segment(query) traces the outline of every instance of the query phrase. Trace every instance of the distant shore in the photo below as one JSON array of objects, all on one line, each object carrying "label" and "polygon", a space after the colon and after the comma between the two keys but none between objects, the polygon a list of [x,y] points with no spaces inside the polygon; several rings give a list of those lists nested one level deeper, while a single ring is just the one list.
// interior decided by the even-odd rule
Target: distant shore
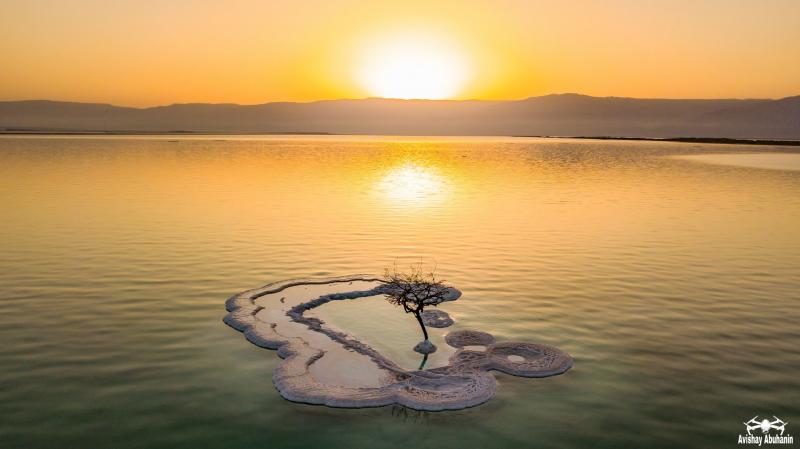
[{"label": "distant shore", "polygon": [[571,137],[565,136],[513,136],[516,137],[533,137],[563,139],[607,140],[638,141],[672,142],[693,143],[718,144],[776,145],[789,146],[800,146],[800,140],[751,139],[720,138],[708,137],[685,137],[663,138],[631,137],[599,136],[575,136]]},{"label": "distant shore", "polygon": [[180,130],[170,131],[121,131],[99,130],[50,130],[16,129],[10,128],[8,129],[0,130],[0,135],[120,135],[120,136],[133,135],[197,135],[201,136],[206,135],[337,135],[332,133],[311,131],[287,131],[265,132],[224,132],[202,131],[184,131]]},{"label": "distant shore", "polygon": [[[88,130],[82,131],[15,129],[0,130],[0,135],[29,135],[100,136],[145,136],[149,135],[158,136],[162,135],[169,136],[245,135],[305,135],[314,136],[321,135],[325,136],[368,135],[366,134],[344,134],[316,131],[247,132],[243,132],[177,131],[120,131]],[[526,138],[599,140],[636,141],[671,142],[713,144],[748,145],[793,146],[800,146],[800,140],[750,139],[722,138],[710,137],[682,137],[660,138],[614,136],[557,136],[535,135],[514,135],[506,137]]]}]

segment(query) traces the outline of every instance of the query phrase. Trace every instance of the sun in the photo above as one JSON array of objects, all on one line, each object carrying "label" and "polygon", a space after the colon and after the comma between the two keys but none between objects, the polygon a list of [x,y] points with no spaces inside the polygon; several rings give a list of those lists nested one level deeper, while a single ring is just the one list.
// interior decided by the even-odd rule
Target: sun
[{"label": "sun", "polygon": [[371,96],[405,99],[441,99],[452,98],[460,93],[470,75],[467,61],[462,52],[456,45],[439,36],[428,34],[415,34],[417,35],[390,36],[372,41],[365,50],[357,72],[358,81]]}]

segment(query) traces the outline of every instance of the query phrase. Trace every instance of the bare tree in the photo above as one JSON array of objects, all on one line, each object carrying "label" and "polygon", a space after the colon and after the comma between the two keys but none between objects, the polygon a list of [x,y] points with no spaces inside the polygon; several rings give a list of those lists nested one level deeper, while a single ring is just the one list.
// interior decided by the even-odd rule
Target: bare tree
[{"label": "bare tree", "polygon": [[416,346],[415,350],[425,354],[433,352],[437,349],[429,340],[428,334],[422,316],[422,312],[426,306],[436,306],[448,299],[449,289],[441,281],[436,279],[434,271],[426,272],[421,264],[411,266],[411,270],[407,273],[399,272],[396,266],[392,269],[386,269],[384,277],[384,290],[387,300],[394,305],[401,306],[406,313],[412,313],[418,321],[424,336],[424,341]]}]

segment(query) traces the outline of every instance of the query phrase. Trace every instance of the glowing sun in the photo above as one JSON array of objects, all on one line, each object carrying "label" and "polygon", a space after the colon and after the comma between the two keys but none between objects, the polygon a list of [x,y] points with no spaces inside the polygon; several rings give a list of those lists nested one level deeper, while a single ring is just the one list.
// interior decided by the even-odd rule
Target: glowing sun
[{"label": "glowing sun", "polygon": [[458,94],[469,77],[469,70],[467,62],[462,53],[456,46],[437,36],[425,34],[412,36],[393,36],[373,41],[366,49],[357,73],[358,81],[372,96],[406,99],[439,99],[450,98]]}]

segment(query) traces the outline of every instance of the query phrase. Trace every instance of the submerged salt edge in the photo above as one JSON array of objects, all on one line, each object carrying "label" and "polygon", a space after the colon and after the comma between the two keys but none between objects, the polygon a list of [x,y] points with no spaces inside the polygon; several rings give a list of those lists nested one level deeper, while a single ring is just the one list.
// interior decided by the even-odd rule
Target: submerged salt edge
[{"label": "submerged salt edge", "polygon": [[[323,326],[320,320],[303,316],[304,312],[331,301],[374,296],[383,293],[380,285],[371,289],[321,295],[301,302],[287,310],[286,314],[293,322],[305,325],[308,331],[321,333],[343,348],[366,356],[387,375],[386,384],[378,387],[349,387],[325,384],[317,380],[309,370],[312,365],[327,354],[315,348],[301,337],[285,337],[276,331],[276,324],[260,320],[255,316],[266,307],[255,304],[256,299],[297,286],[333,284],[358,281],[377,282],[382,280],[371,275],[354,275],[331,278],[294,279],[272,283],[234,295],[226,301],[227,314],[223,321],[228,325],[244,333],[246,339],[257,346],[277,350],[282,360],[273,372],[273,383],[282,396],[291,401],[335,407],[361,408],[398,404],[414,409],[432,411],[463,409],[484,403],[494,396],[497,386],[496,379],[489,371],[493,370],[524,377],[542,377],[560,374],[571,368],[573,362],[569,354],[549,346],[526,343],[504,342],[495,343],[490,334],[478,331],[460,331],[448,333],[448,344],[459,349],[451,358],[448,366],[422,371],[409,371],[402,368],[370,346],[343,333]],[[464,341],[487,341],[486,334],[492,339],[483,353],[464,349],[468,344],[455,345],[449,342],[460,339]],[[521,357],[524,362],[516,362],[509,359],[508,355]],[[461,293],[450,286],[456,298]]]}]

